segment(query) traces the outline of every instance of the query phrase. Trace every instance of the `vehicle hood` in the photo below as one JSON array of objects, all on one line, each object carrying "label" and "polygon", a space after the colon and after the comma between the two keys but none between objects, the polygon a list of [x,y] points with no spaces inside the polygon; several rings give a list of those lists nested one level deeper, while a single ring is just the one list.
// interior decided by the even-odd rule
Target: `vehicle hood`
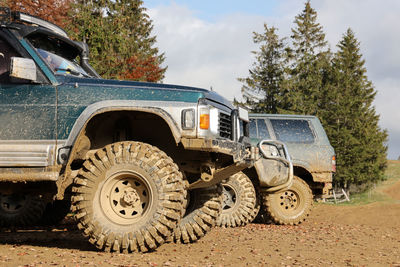
[{"label": "vehicle hood", "polygon": [[188,93],[198,93],[199,99],[204,98],[210,100],[210,101],[224,106],[230,109],[235,109],[231,102],[226,99],[226,98],[215,92],[200,88],[178,85],[157,83],[145,82],[128,81],[114,80],[100,79],[94,78],[85,78],[75,77],[68,75],[57,75],[57,80],[62,84],[70,84],[76,86],[90,86],[102,88],[118,88],[129,89],[136,90],[134,89],[149,90],[161,90],[170,91],[183,94]]}]

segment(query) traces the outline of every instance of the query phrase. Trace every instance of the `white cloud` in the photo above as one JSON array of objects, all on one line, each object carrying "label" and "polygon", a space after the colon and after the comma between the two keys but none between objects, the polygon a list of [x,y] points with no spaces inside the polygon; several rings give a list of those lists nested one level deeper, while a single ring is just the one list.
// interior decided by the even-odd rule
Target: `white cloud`
[{"label": "white cloud", "polygon": [[225,17],[214,23],[202,21],[193,16],[190,10],[175,4],[171,6],[164,6],[149,10],[149,15],[153,20],[159,48],[165,52],[168,68],[164,82],[182,84],[200,87],[208,89],[212,87],[216,91],[230,100],[241,95],[240,91],[241,85],[236,79],[240,77],[246,77],[250,66],[254,60],[251,54],[255,47],[252,41],[252,31],[262,31],[264,19],[260,17],[237,15]]},{"label": "white cloud", "polygon": [[400,52],[399,48],[400,40],[400,35],[396,33],[396,28],[400,23],[400,18],[397,13],[400,9],[400,1],[394,0],[387,0],[383,2],[374,0],[354,1],[343,0],[333,1],[326,0],[322,1],[314,1],[319,16],[319,20],[323,26],[329,41],[334,47],[341,38],[343,34],[349,27],[353,29],[357,38],[361,43],[361,50],[366,61],[369,77],[374,80],[383,79],[392,76],[396,76],[400,69]]},{"label": "white cloud", "polygon": [[379,79],[375,84],[377,89],[379,88],[375,99],[375,103],[377,111],[380,115],[380,126],[383,128],[388,130],[389,136],[389,158],[394,159],[398,159],[400,156],[400,128],[399,124],[400,120],[400,107],[399,103],[400,97],[400,79],[387,78],[383,79]]},{"label": "white cloud", "polygon": [[[304,2],[296,0],[286,0],[280,2],[279,13],[272,17],[263,17],[237,13],[229,16],[224,16],[213,22],[208,22],[197,18],[194,12],[185,7],[173,3],[168,6],[161,6],[149,10],[149,14],[155,25],[153,34],[157,35],[157,45],[166,55],[166,64],[168,68],[164,82],[168,83],[189,85],[208,89],[212,86],[214,90],[230,100],[241,95],[241,83],[237,82],[237,77],[247,77],[249,69],[254,60],[251,51],[257,49],[252,40],[252,31],[262,32],[264,23],[278,28],[280,37],[290,36],[295,16],[303,10]],[[398,106],[400,78],[400,34],[396,33],[396,28],[400,23],[400,17],[397,13],[400,9],[400,1],[394,0],[378,1],[372,0],[354,1],[344,0],[315,0],[311,3],[318,13],[318,21],[322,26],[332,49],[336,51],[336,46],[349,26],[354,30],[357,39],[361,42],[361,51],[365,59],[369,77],[374,84],[378,92],[375,103],[377,111],[381,116],[381,127],[389,129],[389,158],[397,158],[400,154],[400,123],[400,114],[397,110]]]}]

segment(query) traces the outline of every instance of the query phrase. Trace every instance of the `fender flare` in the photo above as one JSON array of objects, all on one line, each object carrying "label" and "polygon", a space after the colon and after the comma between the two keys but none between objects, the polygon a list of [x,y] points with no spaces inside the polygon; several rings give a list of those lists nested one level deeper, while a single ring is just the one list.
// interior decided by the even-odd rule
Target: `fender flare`
[{"label": "fender flare", "polygon": [[311,173],[310,171],[310,167],[311,167],[309,163],[305,161],[300,160],[296,160],[292,158],[293,167],[298,167],[302,168],[306,170],[310,173]]},{"label": "fender flare", "polygon": [[314,176],[312,172],[310,171],[309,166],[308,164],[304,164],[300,163],[297,161],[298,162],[293,162],[293,165],[294,175],[297,175],[295,170],[297,169],[301,169],[308,173],[311,177],[313,182],[314,180]]},{"label": "fender flare", "polygon": [[77,138],[81,132],[92,118],[100,114],[117,111],[136,111],[150,113],[158,116],[162,118],[169,126],[176,143],[179,143],[181,138],[181,133],[180,128],[176,122],[167,111],[159,107],[149,106],[149,103],[145,103],[148,105],[137,105],[139,104],[132,101],[120,100],[111,100],[109,101],[103,101],[92,104],[87,107],[80,115],[76,120],[74,124],[67,140],[65,144],[66,147],[72,147],[75,143]]}]

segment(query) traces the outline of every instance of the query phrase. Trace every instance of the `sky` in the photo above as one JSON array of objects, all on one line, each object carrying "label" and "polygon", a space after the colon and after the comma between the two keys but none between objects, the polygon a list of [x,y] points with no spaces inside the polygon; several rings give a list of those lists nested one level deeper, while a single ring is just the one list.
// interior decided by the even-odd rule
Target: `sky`
[{"label": "sky", "polygon": [[[246,78],[255,60],[251,52],[257,49],[252,40],[253,32],[262,33],[264,24],[278,28],[279,37],[289,37],[295,16],[301,13],[304,8],[305,1],[299,0],[182,0],[144,0],[144,6],[154,25],[153,34],[157,36],[156,46],[165,54],[166,59],[164,63],[168,67],[163,83],[179,84],[211,89],[232,101],[234,97],[241,99],[241,84],[236,78]],[[336,51],[336,46],[348,28],[352,29],[358,39],[369,79],[374,85],[377,92],[374,103],[377,112],[380,116],[380,128],[388,130],[389,135],[388,148],[388,159],[395,159],[400,157],[400,31],[399,0],[311,0],[311,6],[317,11],[318,17],[317,22],[321,24],[332,51]]]}]

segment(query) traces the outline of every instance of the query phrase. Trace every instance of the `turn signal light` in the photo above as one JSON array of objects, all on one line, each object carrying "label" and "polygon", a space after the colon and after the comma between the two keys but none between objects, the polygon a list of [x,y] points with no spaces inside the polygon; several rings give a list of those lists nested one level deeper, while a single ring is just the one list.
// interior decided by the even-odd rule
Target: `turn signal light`
[{"label": "turn signal light", "polygon": [[210,118],[209,114],[201,114],[200,117],[200,127],[201,129],[205,129],[205,130],[209,129],[210,123]]}]

